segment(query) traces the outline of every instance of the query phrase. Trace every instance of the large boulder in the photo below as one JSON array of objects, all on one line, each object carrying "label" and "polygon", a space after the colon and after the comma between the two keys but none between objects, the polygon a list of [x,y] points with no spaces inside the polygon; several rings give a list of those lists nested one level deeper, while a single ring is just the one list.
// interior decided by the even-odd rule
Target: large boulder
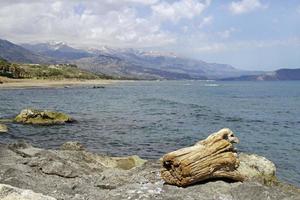
[{"label": "large boulder", "polygon": [[8,132],[8,129],[6,125],[4,124],[0,124],[0,133],[3,133]]},{"label": "large boulder", "polygon": [[40,125],[44,125],[63,124],[73,122],[75,121],[68,115],[60,112],[58,112],[45,110],[27,109],[23,109],[20,114],[15,117],[14,121],[18,123],[31,124]]},{"label": "large boulder", "polygon": [[80,143],[75,141],[70,141],[65,143],[60,146],[60,150],[67,151],[82,151],[77,153],[77,157],[80,153],[83,155],[84,160],[88,160],[99,164],[104,167],[111,168],[121,169],[125,170],[129,170],[133,168],[142,166],[142,165],[148,161],[145,160],[140,158],[139,156],[135,155],[123,157],[117,157],[101,156],[86,151],[85,147]]},{"label": "large boulder", "polygon": [[42,194],[33,192],[32,190],[28,190],[22,189],[8,185],[4,184],[0,184],[0,199],[3,200],[55,200],[57,199],[49,196],[46,196]]},{"label": "large boulder", "polygon": [[274,163],[264,157],[255,154],[251,154],[241,153],[240,155],[239,153],[239,158],[240,164],[237,170],[244,176],[248,179],[254,179],[260,181],[262,181],[267,184],[272,184],[272,183],[277,181],[277,179],[275,175],[276,171],[276,168]]}]

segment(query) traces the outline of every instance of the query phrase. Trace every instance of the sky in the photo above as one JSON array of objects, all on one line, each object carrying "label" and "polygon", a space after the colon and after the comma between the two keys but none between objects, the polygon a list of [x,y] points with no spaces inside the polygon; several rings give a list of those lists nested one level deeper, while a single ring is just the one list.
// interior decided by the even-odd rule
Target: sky
[{"label": "sky", "polygon": [[212,62],[230,64],[239,69],[254,70],[271,70],[281,68],[300,68],[300,0],[158,0],[66,0],[62,1],[50,0],[0,0],[0,38],[9,40],[16,43],[35,43],[51,41],[62,41],[76,47],[97,48],[108,46],[122,48],[134,48],[167,52],[173,52],[181,56]]}]

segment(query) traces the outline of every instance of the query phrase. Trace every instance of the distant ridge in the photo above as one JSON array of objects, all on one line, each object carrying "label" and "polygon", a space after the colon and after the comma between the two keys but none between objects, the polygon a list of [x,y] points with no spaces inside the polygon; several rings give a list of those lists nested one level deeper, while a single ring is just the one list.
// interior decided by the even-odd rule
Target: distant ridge
[{"label": "distant ridge", "polygon": [[0,57],[7,60],[12,62],[23,63],[48,63],[55,62],[55,60],[51,59],[51,58],[40,55],[22,47],[6,40],[4,40],[0,39]]},{"label": "distant ridge", "polygon": [[92,54],[87,52],[88,51],[73,48],[67,45],[66,43],[62,42],[52,42],[50,43],[28,44],[21,44],[21,46],[31,51],[39,54],[45,56],[50,57],[61,60],[66,60],[66,61],[70,60],[74,60],[86,57],[88,57],[92,56]]},{"label": "distant ridge", "polygon": [[223,79],[221,80],[230,81],[270,81],[289,80],[300,80],[300,68],[296,68],[298,69],[280,69],[273,72],[271,72],[259,75],[244,76],[229,78]]}]

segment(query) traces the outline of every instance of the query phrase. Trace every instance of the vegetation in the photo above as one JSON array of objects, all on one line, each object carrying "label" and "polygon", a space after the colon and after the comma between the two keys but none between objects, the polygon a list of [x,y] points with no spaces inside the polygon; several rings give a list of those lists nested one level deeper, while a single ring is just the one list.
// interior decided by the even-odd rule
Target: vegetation
[{"label": "vegetation", "polygon": [[97,74],[93,73],[83,70],[79,69],[76,65],[70,64],[55,64],[51,65],[29,64],[20,64],[10,63],[6,60],[0,58],[0,76],[4,76],[10,78],[23,78],[46,79],[111,79],[112,77],[101,74]]},{"label": "vegetation", "polygon": [[0,57],[0,75],[3,76],[10,78],[21,78],[25,76],[25,70],[17,65],[18,64],[12,64],[7,61],[8,60],[2,59]]}]

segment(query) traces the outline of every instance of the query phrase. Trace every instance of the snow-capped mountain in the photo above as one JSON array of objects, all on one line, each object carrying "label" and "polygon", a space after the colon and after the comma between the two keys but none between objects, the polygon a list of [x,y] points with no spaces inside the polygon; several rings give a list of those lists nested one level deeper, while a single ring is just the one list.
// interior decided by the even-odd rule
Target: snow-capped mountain
[{"label": "snow-capped mountain", "polygon": [[34,52],[48,57],[52,57],[61,60],[72,60],[79,59],[85,57],[91,56],[89,53],[83,50],[77,49],[70,46],[63,42],[48,42],[48,43],[28,44],[21,44],[21,46],[29,50]]},{"label": "snow-capped mountain", "polygon": [[[4,40],[0,40],[0,52],[0,56],[10,61],[18,62],[41,63],[70,63],[75,64],[79,67],[93,72],[100,73],[117,77],[140,79],[216,79],[246,75],[257,74],[257,72],[247,72],[236,69],[230,65],[213,63],[209,63],[199,60],[182,57],[173,53],[153,51],[143,51],[138,49],[128,48],[114,48],[106,46],[95,49],[82,49],[74,48],[63,42],[55,42],[35,44],[22,44],[22,46],[17,45]],[[10,51],[7,46],[11,47]],[[1,49],[1,45],[5,47]]]}]

